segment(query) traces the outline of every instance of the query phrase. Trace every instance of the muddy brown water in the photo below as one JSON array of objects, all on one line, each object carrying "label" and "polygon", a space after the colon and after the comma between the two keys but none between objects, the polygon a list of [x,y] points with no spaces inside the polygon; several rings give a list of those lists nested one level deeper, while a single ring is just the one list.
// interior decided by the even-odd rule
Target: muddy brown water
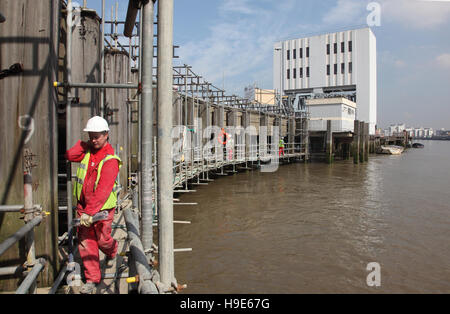
[{"label": "muddy brown water", "polygon": [[[196,186],[197,193],[180,195],[181,202],[198,202],[198,206],[174,206],[174,220],[191,220],[191,225],[175,224],[175,248],[193,248],[192,252],[175,252],[175,274],[178,282],[189,285],[184,293],[431,293],[450,293],[450,142],[424,141],[425,149],[410,149],[400,156],[373,155],[368,163],[354,165],[351,161],[337,162],[332,165],[317,163],[306,164],[298,163],[280,166],[275,173],[263,173],[257,170],[218,178],[207,186]],[[373,261],[380,265],[380,286],[368,286],[367,277],[372,271],[365,268]]]}]

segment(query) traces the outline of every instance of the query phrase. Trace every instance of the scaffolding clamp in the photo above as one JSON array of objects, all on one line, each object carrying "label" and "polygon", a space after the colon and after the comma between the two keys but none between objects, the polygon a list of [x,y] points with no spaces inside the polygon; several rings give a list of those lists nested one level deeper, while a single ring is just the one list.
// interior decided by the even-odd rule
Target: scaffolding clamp
[{"label": "scaffolding clamp", "polygon": [[126,278],[126,282],[129,284],[134,283],[138,283],[139,281],[139,275],[135,275],[137,276],[131,277]]},{"label": "scaffolding clamp", "polygon": [[23,207],[20,211],[24,216],[20,218],[23,219],[25,223],[27,223],[36,217],[41,216],[44,218],[50,215],[51,213],[52,212],[45,211],[43,210],[41,205],[37,204],[35,205],[33,205],[33,207],[27,210],[24,208]]}]

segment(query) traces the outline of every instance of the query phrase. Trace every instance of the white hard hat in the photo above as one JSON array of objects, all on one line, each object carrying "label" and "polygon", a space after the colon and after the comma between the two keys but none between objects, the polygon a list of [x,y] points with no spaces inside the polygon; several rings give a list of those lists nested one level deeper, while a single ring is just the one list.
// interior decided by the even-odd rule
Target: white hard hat
[{"label": "white hard hat", "polygon": [[109,129],[107,121],[103,118],[99,116],[95,116],[88,120],[88,121],[84,130],[82,131],[89,132],[98,132],[109,131]]}]

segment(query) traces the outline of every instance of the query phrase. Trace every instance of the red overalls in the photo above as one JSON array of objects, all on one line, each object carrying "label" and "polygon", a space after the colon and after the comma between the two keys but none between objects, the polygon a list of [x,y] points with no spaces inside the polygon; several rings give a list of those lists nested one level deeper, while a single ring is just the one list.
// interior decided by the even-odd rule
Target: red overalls
[{"label": "red overalls", "polygon": [[[89,163],[87,171],[79,201],[77,205],[77,215],[80,216],[85,213],[91,216],[99,212],[111,193],[119,170],[119,162],[115,159],[111,159],[104,163],[101,173],[100,179],[95,190],[94,190],[98,167],[99,163],[108,155],[114,155],[114,150],[108,142],[105,146],[96,152],[91,151]],[[99,249],[107,256],[113,258],[117,252],[118,243],[111,237],[112,225],[115,209],[108,209],[109,214],[108,219],[95,222],[88,228],[82,226],[78,227],[79,252],[82,259],[85,271],[85,277],[87,282],[99,283],[101,279],[101,274],[99,262]],[[72,162],[79,162],[83,159],[88,148],[86,143],[79,141],[74,146],[66,152],[66,158]]]}]

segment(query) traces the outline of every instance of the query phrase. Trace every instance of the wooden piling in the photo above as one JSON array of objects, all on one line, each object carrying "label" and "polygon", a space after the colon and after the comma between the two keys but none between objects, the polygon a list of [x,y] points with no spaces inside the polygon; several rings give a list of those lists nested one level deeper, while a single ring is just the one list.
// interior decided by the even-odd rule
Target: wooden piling
[{"label": "wooden piling", "polygon": [[331,124],[331,120],[327,120],[327,124],[326,143],[326,155],[327,163],[330,164],[333,162],[333,144],[332,135]]},{"label": "wooden piling", "polygon": [[360,163],[364,163],[365,145],[365,140],[364,138],[365,134],[365,130],[364,123],[365,122],[361,121],[359,123],[359,139],[359,159]]},{"label": "wooden piling", "polygon": [[360,125],[359,120],[355,120],[354,123],[353,145],[353,159],[355,164],[358,164],[359,162],[359,156],[360,136]]},{"label": "wooden piling", "polygon": [[304,135],[304,143],[303,141],[304,147],[304,151],[305,155],[304,156],[304,162],[307,162],[309,159],[309,140],[308,121],[310,120],[306,119],[303,119],[303,132],[305,132]]},{"label": "wooden piling", "polygon": [[365,141],[364,158],[365,162],[368,162],[369,158],[369,123],[364,123],[364,137]]}]

